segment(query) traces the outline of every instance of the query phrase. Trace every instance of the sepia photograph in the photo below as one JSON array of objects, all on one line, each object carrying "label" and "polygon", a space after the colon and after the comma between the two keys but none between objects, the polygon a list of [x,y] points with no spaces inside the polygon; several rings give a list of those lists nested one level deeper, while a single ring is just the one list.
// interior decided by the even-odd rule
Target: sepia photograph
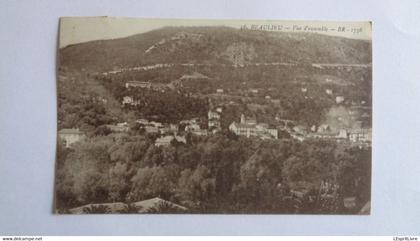
[{"label": "sepia photograph", "polygon": [[370,215],[371,206],[372,125],[372,22],[336,22],[318,21],[151,19],[108,17],[62,17],[60,21],[57,57],[57,147],[55,171],[54,213],[61,214],[313,214]]}]

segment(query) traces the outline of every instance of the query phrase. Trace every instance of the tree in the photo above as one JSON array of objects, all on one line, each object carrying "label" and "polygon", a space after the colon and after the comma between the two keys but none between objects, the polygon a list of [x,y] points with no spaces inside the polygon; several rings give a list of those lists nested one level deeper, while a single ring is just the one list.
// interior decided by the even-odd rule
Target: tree
[{"label": "tree", "polygon": [[102,125],[98,127],[95,130],[94,135],[105,136],[110,134],[111,133],[113,132],[105,125]]},{"label": "tree", "polygon": [[124,199],[129,190],[129,185],[127,181],[129,172],[128,171],[127,164],[119,162],[115,164],[117,165],[111,167],[109,171],[109,199],[113,202],[120,201]]},{"label": "tree", "polygon": [[191,169],[186,169],[181,172],[179,180],[177,189],[181,199],[197,202],[202,201],[209,201],[214,194],[215,186],[215,179],[211,177],[210,171],[206,166],[200,165],[193,171],[189,170]]},{"label": "tree", "polygon": [[83,213],[90,214],[103,214],[110,213],[111,211],[107,206],[103,205],[91,205],[91,206],[83,208]]},{"label": "tree", "polygon": [[[107,150],[111,144],[110,138],[106,137],[96,137],[89,141],[76,143],[73,147],[75,151],[68,155],[63,166],[56,172],[61,173],[62,181],[57,186],[57,195],[60,197],[56,200],[71,199],[75,199],[77,203],[83,203],[87,201],[94,202],[102,202],[107,200],[108,196],[108,189],[109,183],[108,174],[110,159]],[[73,200],[71,203],[75,203]]]},{"label": "tree", "polygon": [[166,199],[171,199],[174,193],[175,189],[175,182],[178,177],[177,173],[179,169],[175,166],[161,167],[163,166],[155,166],[153,167],[149,167],[139,168],[135,176],[131,180],[131,190],[128,196],[130,201],[136,201],[154,197],[160,197]]}]

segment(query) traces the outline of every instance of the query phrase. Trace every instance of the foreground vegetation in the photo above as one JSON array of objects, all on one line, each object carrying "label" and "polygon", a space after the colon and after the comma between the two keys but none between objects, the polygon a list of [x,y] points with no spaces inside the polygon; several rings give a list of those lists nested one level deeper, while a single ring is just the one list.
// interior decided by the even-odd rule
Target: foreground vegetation
[{"label": "foreground vegetation", "polygon": [[[129,203],[157,197],[183,205],[193,213],[345,213],[354,212],[370,199],[370,148],[353,147],[333,142],[304,142],[250,139],[237,137],[230,132],[207,137],[188,136],[186,144],[173,142],[168,147],[156,147],[154,143],[155,135],[133,134],[112,134],[105,136],[95,136],[66,149],[61,143],[58,147],[56,195],[57,209],[64,210],[89,203],[124,202]],[[352,210],[345,209],[343,205],[343,197],[357,197],[357,206]],[[331,195],[321,195],[321,183],[327,182],[337,186],[338,190],[323,190]],[[303,195],[293,195],[297,192]]]}]

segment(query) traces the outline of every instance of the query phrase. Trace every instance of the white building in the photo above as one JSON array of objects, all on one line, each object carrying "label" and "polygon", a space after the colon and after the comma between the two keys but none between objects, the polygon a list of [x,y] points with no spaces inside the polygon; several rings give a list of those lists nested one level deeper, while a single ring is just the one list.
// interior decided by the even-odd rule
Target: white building
[{"label": "white building", "polygon": [[123,105],[131,105],[135,106],[140,104],[140,101],[138,100],[134,100],[134,98],[130,96],[124,96],[122,102]]},{"label": "white building", "polygon": [[127,89],[131,87],[135,88],[139,87],[140,88],[149,88],[151,87],[151,83],[150,82],[136,81],[129,81],[127,82],[126,82],[125,86]]},{"label": "white building", "polygon": [[336,103],[339,104],[343,103],[345,99],[343,96],[337,96],[336,99]]},{"label": "white building", "polygon": [[208,117],[209,121],[211,119],[216,119],[220,120],[221,117],[220,112],[210,111],[212,110],[208,111]]},{"label": "white building", "polygon": [[239,123],[234,122],[229,126],[229,130],[233,132],[237,135],[245,136],[249,138],[249,137],[253,136],[258,137],[264,139],[278,139],[278,130],[275,128],[269,128],[268,124],[262,123],[257,123],[255,119],[253,118],[249,118],[247,119],[242,113],[241,118],[241,122]]},{"label": "white building", "polygon": [[220,118],[221,120],[221,109],[220,107],[220,112],[216,110],[216,111],[209,110],[208,115],[208,128],[212,128],[219,129],[221,128]]},{"label": "white building", "polygon": [[372,140],[372,136],[371,129],[356,129],[358,130],[353,130],[349,132],[348,137],[349,135],[349,140],[353,142],[371,142]]}]

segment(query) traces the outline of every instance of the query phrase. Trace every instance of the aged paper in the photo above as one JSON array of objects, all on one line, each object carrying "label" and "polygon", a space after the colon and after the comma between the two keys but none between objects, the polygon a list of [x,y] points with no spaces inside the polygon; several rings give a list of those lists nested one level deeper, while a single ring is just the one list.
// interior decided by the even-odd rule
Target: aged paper
[{"label": "aged paper", "polygon": [[65,17],[60,20],[58,88],[58,136],[55,190],[55,212],[76,214],[97,213],[292,214],[370,214],[372,123],[372,24],[368,22],[278,21],[270,20],[197,20],[149,19],[97,17]]}]

